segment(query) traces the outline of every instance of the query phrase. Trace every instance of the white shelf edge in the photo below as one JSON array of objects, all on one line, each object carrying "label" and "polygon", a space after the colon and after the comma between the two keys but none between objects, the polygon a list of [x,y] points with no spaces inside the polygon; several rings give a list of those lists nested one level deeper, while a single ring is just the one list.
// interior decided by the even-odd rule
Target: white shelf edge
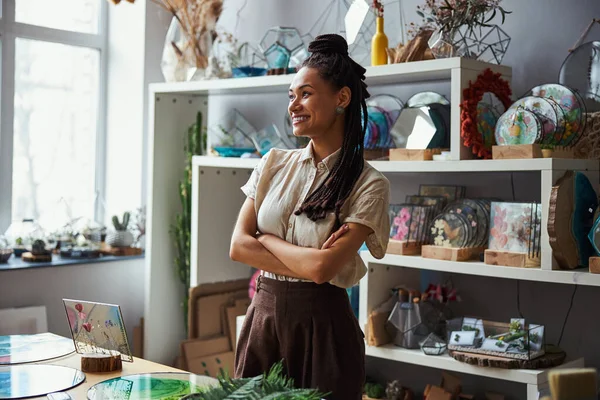
[{"label": "white shelf edge", "polygon": [[255,158],[241,158],[227,157],[205,156],[193,156],[192,165],[198,167],[230,168],[241,169],[254,169],[257,164],[258,166],[259,159]]},{"label": "white shelf edge", "polygon": [[[547,374],[552,369],[538,370],[516,369],[505,369],[481,367],[475,366],[460,362],[452,358],[448,355],[434,356],[425,355],[421,350],[413,350],[401,348],[393,345],[385,345],[380,347],[366,346],[366,355],[400,362],[461,373],[526,384],[539,385],[547,382]],[[583,357],[572,361],[568,361],[556,368],[568,368],[583,367],[584,361]]]},{"label": "white shelf edge", "polygon": [[[510,67],[501,65],[489,64],[481,61],[458,58],[448,58],[386,65],[373,67],[367,67],[366,78],[367,84],[374,85],[425,81],[445,79],[450,79],[452,69],[460,68],[479,71],[489,67],[505,76],[512,76],[512,71]],[[261,91],[278,90],[282,87],[289,86],[293,78],[293,74],[284,75],[206,80],[198,81],[184,82],[150,83],[150,92],[155,95],[164,94],[203,95],[242,91]]]},{"label": "white shelf edge", "polygon": [[420,256],[406,256],[387,254],[383,259],[379,260],[370,255],[368,251],[362,251],[361,255],[366,264],[376,264],[436,271],[500,278],[563,284],[575,284],[587,286],[600,286],[600,274],[592,274],[585,270],[543,270],[539,268],[521,268],[489,265],[482,262],[459,262],[430,259],[424,258]]},{"label": "white shelf edge", "polygon": [[[432,161],[368,161],[374,168],[384,173],[412,173],[421,172],[425,173],[452,172],[495,172],[561,170],[581,170],[596,171],[600,170],[600,161],[596,160],[566,159],[550,159],[489,160]],[[194,156],[193,165],[204,167],[243,168],[253,169],[258,163],[258,159],[248,159],[205,156]]]}]

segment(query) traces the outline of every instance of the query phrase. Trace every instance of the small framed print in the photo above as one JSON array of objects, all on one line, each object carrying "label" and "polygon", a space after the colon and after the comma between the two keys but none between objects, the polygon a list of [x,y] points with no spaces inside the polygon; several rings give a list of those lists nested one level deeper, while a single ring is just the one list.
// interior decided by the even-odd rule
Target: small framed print
[{"label": "small framed print", "polygon": [[473,331],[476,333],[475,338],[482,339],[485,337],[485,332],[483,323],[483,319],[469,318],[463,318],[463,324],[462,329],[465,331]]},{"label": "small framed print", "polygon": [[530,325],[528,333],[529,345],[531,351],[537,352],[541,351],[544,344],[544,326],[540,325]]},{"label": "small framed print", "polygon": [[475,343],[476,333],[475,331],[453,331],[450,336],[450,344],[457,346],[474,346]]},{"label": "small framed print", "polygon": [[63,299],[63,302],[75,347],[76,352],[81,354],[94,353],[117,355],[121,356],[122,361],[133,362],[133,357],[130,348],[120,306],[117,305],[69,299]]},{"label": "small framed print", "polygon": [[509,345],[501,340],[497,339],[488,338],[484,339],[482,344],[481,349],[482,350],[497,352],[501,352],[503,353],[507,351]]},{"label": "small framed print", "polygon": [[525,329],[525,319],[521,318],[511,318],[510,323],[510,327],[511,331],[521,331]]}]

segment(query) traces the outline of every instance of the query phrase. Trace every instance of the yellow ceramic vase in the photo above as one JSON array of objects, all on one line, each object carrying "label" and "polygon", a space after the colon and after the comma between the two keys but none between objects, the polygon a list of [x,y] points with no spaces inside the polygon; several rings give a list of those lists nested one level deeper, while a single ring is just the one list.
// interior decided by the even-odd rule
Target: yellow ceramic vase
[{"label": "yellow ceramic vase", "polygon": [[386,49],[388,48],[388,39],[384,32],[384,17],[377,17],[376,22],[376,32],[372,39],[371,58],[371,65],[375,66],[378,65],[383,65],[387,64],[388,58]]}]

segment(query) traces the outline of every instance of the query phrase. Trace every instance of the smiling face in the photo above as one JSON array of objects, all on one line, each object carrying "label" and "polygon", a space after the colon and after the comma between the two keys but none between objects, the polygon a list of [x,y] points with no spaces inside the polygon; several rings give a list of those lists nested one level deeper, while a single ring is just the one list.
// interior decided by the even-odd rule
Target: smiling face
[{"label": "smiling face", "polygon": [[302,136],[313,138],[330,131],[337,122],[343,124],[343,114],[337,114],[335,109],[339,106],[346,108],[350,100],[350,93],[347,87],[337,90],[331,84],[320,77],[317,68],[303,67],[295,76],[289,90],[289,101],[288,111],[292,120],[294,136]]}]

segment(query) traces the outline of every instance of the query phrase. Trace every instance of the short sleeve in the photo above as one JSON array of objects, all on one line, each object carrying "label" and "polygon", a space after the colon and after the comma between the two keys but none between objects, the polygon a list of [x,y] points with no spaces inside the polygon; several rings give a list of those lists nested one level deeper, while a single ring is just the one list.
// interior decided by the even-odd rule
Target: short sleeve
[{"label": "short sleeve", "polygon": [[371,228],[373,231],[366,240],[366,244],[370,252],[375,258],[379,259],[383,258],[386,252],[389,240],[390,226],[389,213],[389,182],[383,178],[372,183],[370,188],[357,196],[350,208],[348,216],[343,219],[342,223],[357,223]]},{"label": "short sleeve", "polygon": [[262,173],[265,164],[271,152],[270,151],[262,157],[254,169],[251,175],[246,184],[241,187],[241,189],[248,198],[255,200],[256,198],[256,192],[260,177]]}]

